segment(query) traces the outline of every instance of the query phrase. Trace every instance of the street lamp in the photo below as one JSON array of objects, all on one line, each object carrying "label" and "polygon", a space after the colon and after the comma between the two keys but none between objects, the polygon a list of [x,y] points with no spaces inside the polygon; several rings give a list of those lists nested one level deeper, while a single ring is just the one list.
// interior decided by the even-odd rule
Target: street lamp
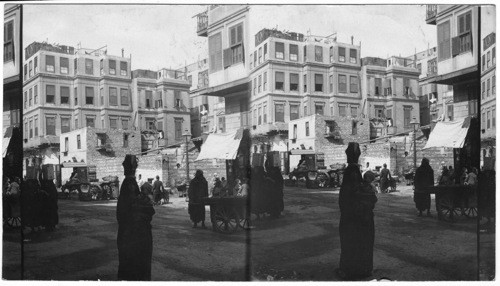
[{"label": "street lamp", "polygon": [[189,163],[188,146],[189,138],[192,136],[188,129],[185,129],[184,134],[183,132],[182,136],[185,137],[186,147],[186,172],[187,178],[188,184],[190,179],[189,176]]},{"label": "street lamp", "polygon": [[418,128],[419,124],[419,123],[414,116],[410,123],[408,123],[412,126],[413,132],[413,140],[414,158],[414,169],[415,171],[417,167],[416,166],[417,157],[416,146],[416,129]]}]

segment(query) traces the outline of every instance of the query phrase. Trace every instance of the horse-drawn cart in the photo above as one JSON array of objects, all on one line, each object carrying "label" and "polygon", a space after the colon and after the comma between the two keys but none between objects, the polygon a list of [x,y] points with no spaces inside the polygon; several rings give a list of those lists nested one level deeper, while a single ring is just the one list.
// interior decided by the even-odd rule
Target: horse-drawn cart
[{"label": "horse-drawn cart", "polygon": [[209,197],[201,199],[201,204],[210,206],[210,216],[213,230],[222,233],[233,233],[242,228],[248,228],[250,217],[248,202],[247,197]]},{"label": "horse-drawn cart", "polygon": [[435,194],[436,209],[438,214],[438,219],[453,222],[457,220],[461,215],[471,218],[476,218],[478,213],[477,204],[477,199],[476,188],[472,186],[456,185],[442,185],[436,186],[428,187],[427,192]]}]

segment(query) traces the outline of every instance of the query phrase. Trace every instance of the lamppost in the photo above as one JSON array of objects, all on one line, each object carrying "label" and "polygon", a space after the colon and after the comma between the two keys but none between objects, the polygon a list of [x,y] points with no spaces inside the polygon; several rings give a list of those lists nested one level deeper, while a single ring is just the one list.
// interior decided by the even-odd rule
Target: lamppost
[{"label": "lamppost", "polygon": [[189,175],[189,162],[188,145],[189,139],[191,136],[191,134],[188,129],[185,129],[184,134],[183,132],[182,136],[185,137],[186,147],[186,170],[187,182],[189,183],[190,178]]},{"label": "lamppost", "polygon": [[413,140],[414,158],[414,170],[416,170],[417,166],[416,168],[417,155],[416,148],[416,130],[418,127],[419,123],[414,116],[413,118],[410,122],[411,127],[412,125],[413,133]]}]

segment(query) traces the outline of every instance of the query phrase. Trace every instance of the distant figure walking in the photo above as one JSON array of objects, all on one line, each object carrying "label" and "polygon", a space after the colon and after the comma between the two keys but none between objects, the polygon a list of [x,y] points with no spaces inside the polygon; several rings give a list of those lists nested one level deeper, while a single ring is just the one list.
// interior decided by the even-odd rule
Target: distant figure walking
[{"label": "distant figure walking", "polygon": [[339,203],[341,215],[339,228],[341,249],[340,267],[336,272],[342,280],[353,280],[371,276],[373,268],[373,250],[375,234],[373,208],[367,207],[366,202],[371,202],[372,206],[376,201],[376,197],[373,192],[373,188],[369,186],[369,182],[363,184],[358,160],[361,153],[358,143],[350,142],[346,151],[348,167],[345,170],[339,196]]},{"label": "distant figure walking", "polygon": [[138,165],[138,161],[135,155],[126,155],[123,165],[125,178],[122,183],[118,200],[117,207],[118,233],[117,240],[119,259],[118,280],[141,281],[151,281],[152,238],[151,223],[152,217],[155,213],[152,202],[148,196],[141,193],[135,177],[136,169]]},{"label": "distant figure walking", "polygon": [[189,201],[188,208],[188,212],[190,216],[190,219],[193,223],[193,228],[196,228],[198,223],[202,222],[201,223],[202,228],[206,228],[205,223],[205,206],[200,202],[201,198],[208,197],[208,183],[203,175],[203,171],[198,169],[195,174],[195,178],[192,179],[189,185],[188,194]]},{"label": "distant figure walking", "polygon": [[392,179],[389,169],[387,169],[387,164],[384,163],[383,166],[382,170],[380,172],[380,189],[382,193],[386,192],[390,186],[391,179]]},{"label": "distant figure walking", "polygon": [[417,169],[415,174],[414,187],[414,201],[419,212],[418,216],[422,216],[422,212],[427,209],[427,216],[431,216],[430,210],[431,200],[430,193],[426,191],[426,187],[433,186],[434,184],[434,172],[427,158],[423,158],[421,164]]},{"label": "distant figure walking", "polygon": [[153,188],[154,202],[157,203],[161,200],[164,189],[162,181],[159,180],[159,176],[157,174],[155,182],[153,184]]}]

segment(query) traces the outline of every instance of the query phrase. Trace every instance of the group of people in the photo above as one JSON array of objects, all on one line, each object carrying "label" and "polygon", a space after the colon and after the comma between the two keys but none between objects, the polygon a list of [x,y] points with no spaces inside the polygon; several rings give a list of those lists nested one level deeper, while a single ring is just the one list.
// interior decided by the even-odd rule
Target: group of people
[{"label": "group of people", "polygon": [[457,185],[455,184],[474,186],[478,184],[478,171],[476,167],[472,167],[470,173],[467,167],[463,167],[461,173],[458,174],[453,168],[452,166],[446,167],[443,161],[442,163],[441,172],[439,176],[437,181],[438,185]]},{"label": "group of people", "polygon": [[169,194],[164,187],[163,183],[157,174],[155,181],[153,183],[151,179],[147,180],[143,180],[141,174],[138,174],[137,182],[141,192],[150,198],[154,205],[168,203],[169,201]]}]

